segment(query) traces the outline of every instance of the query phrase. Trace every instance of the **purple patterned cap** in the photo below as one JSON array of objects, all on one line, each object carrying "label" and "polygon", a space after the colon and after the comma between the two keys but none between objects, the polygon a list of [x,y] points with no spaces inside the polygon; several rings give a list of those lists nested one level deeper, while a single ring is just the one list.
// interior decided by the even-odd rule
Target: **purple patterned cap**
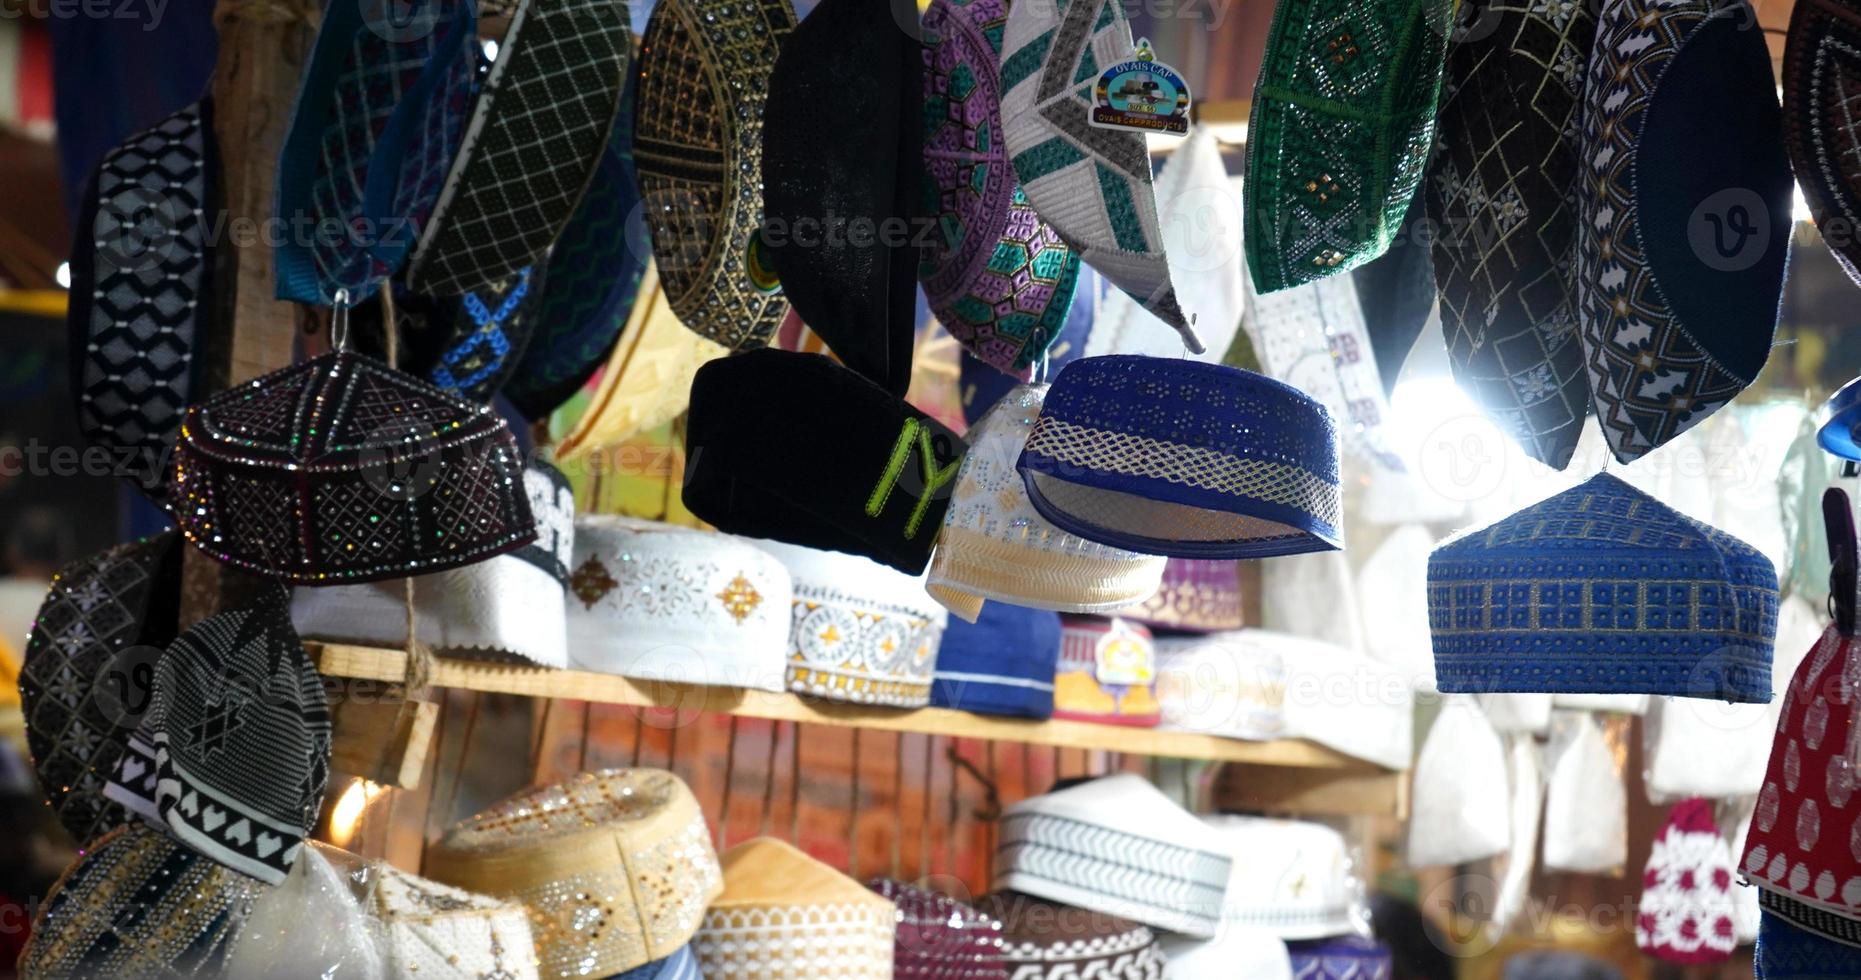
[{"label": "purple patterned cap", "polygon": [[1171,558],[1165,566],[1161,587],[1148,600],[1119,610],[1116,614],[1154,627],[1193,632],[1222,632],[1240,629],[1244,624],[1240,567],[1237,561]]},{"label": "purple patterned cap", "polygon": [[969,905],[931,891],[889,878],[869,881],[867,887],[895,904],[897,921],[894,951],[894,975],[897,980],[1007,980],[1001,922]]},{"label": "purple patterned cap", "polygon": [[923,18],[925,70],[924,193],[936,212],[939,233],[919,272],[932,310],[951,335],[980,360],[1024,381],[1065,325],[1079,276],[1080,258],[1035,212],[1017,183],[1002,140],[1000,45],[1008,8],[1004,0],[933,0]]}]

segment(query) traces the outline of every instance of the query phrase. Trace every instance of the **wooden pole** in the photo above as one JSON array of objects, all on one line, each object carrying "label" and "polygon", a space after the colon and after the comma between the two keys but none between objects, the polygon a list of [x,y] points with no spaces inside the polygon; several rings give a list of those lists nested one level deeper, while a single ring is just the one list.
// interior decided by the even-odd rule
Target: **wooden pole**
[{"label": "wooden pole", "polygon": [[[316,321],[309,312],[274,298],[273,243],[280,231],[270,222],[276,165],[320,8],[316,0],[219,0],[213,16],[220,37],[212,94],[222,178],[218,212],[209,216],[209,232],[215,235],[216,330],[203,341],[203,395],[289,365],[297,332]],[[182,628],[255,595],[263,581],[236,572],[189,548],[183,563]]]}]

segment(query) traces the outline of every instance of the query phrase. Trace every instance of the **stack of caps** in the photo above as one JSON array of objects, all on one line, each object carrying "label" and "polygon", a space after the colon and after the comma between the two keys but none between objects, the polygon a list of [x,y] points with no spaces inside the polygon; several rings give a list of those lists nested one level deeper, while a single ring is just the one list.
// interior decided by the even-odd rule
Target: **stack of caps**
[{"label": "stack of caps", "polygon": [[782,562],[793,582],[793,606],[787,652],[786,686],[793,692],[837,701],[919,708],[929,703],[935,656],[947,621],[947,612],[928,597],[920,580],[859,556],[761,540],[756,544]]},{"label": "stack of caps", "polygon": [[1439,687],[1443,693],[1534,692],[1665,695],[1763,703],[1771,699],[1770,666],[1777,621],[1778,579],[1769,559],[1749,545],[1680,513],[1613,475],[1604,472],[1577,486],[1437,548],[1429,561],[1429,605]]},{"label": "stack of caps", "polygon": [[646,680],[782,691],[792,589],[788,571],[768,553],[731,536],[653,522],[603,515],[584,517],[577,522],[568,624],[572,662],[579,668]]},{"label": "stack of caps", "polygon": [[1161,718],[1155,692],[1156,668],[1153,641],[1148,628],[1125,619],[1063,614],[1060,653],[1054,684],[1054,718],[1153,728]]},{"label": "stack of caps", "polygon": [[1109,913],[1153,926],[1202,938],[1216,935],[1231,868],[1229,855],[1199,847],[1209,837],[1206,826],[1136,774],[1120,774],[1096,779],[1021,801],[1005,811],[1000,825],[993,886]]},{"label": "stack of caps", "polygon": [[930,569],[929,586],[932,595],[963,619],[974,621],[986,598],[1028,607],[1078,613],[1107,612],[1146,600],[1157,590],[1167,560],[1098,543],[1054,527],[1033,508],[1016,464],[1041,413],[1046,385],[1020,385],[1008,393],[967,435],[971,448],[964,458]]},{"label": "stack of caps", "polygon": [[893,976],[895,912],[893,903],[784,842],[771,838],[758,838],[733,847],[723,858],[724,888],[708,908],[694,943],[704,977],[754,977],[766,980],[885,980]]},{"label": "stack of caps", "polygon": [[1171,558],[1165,566],[1159,588],[1147,599],[1118,611],[1121,616],[1144,623],[1154,628],[1190,632],[1217,632],[1239,630],[1244,624],[1240,563],[1230,560],[1206,560]]},{"label": "stack of caps", "polygon": [[705,908],[722,888],[722,876],[702,814],[689,788],[672,773],[654,769],[619,769],[585,773],[557,785],[526,791],[450,828],[439,843],[427,849],[427,871],[440,882],[521,903],[527,908],[543,975],[610,976],[671,957],[692,938]]},{"label": "stack of caps", "polygon": [[1358,931],[1367,915],[1362,906],[1362,886],[1355,874],[1344,837],[1328,826],[1309,822],[1227,815],[1206,817],[1221,850],[1233,860],[1222,913],[1224,926],[1259,927],[1286,941],[1319,939]]},{"label": "stack of caps", "polygon": [[1165,637],[1156,642],[1157,677],[1156,692],[1161,714],[1160,728],[1244,739],[1270,740],[1280,736],[1285,726],[1286,667],[1281,635],[1261,630],[1243,630],[1197,637]]},{"label": "stack of caps", "polygon": [[[413,615],[419,641],[438,651],[463,654],[511,654],[544,666],[561,668],[568,665],[565,595],[573,552],[574,503],[572,490],[561,472],[546,463],[534,462],[524,469],[523,480],[537,528],[536,542],[486,561],[415,578]],[[298,589],[292,599],[292,619],[301,636],[398,647],[406,640],[406,587],[403,579],[378,582]]]},{"label": "stack of caps", "polygon": [[986,605],[975,623],[951,622],[937,653],[931,696],[931,705],[980,713],[1044,719],[1052,717],[1055,707],[1055,678],[1061,646],[1061,617],[1056,613],[999,602]]},{"label": "stack of caps", "polygon": [[867,886],[895,905],[896,927],[893,976],[899,980],[1006,980],[1001,922],[965,904],[937,893],[889,879],[876,879]]},{"label": "stack of caps", "polygon": [[1153,931],[1145,926],[1108,913],[1050,902],[1038,897],[1011,891],[998,891],[977,901],[978,911],[1003,923],[1003,960],[1015,980],[1065,980],[1076,977],[1115,977],[1130,980],[1162,980],[1166,961]]}]

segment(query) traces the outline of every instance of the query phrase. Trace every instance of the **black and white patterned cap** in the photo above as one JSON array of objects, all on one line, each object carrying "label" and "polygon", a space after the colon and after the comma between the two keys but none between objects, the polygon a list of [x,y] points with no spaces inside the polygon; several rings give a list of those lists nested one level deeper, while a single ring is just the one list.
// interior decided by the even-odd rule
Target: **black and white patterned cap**
[{"label": "black and white patterned cap", "polygon": [[162,650],[175,637],[181,554],[179,534],[170,531],[139,541],[119,545],[61,568],[42,604],[25,649],[20,682],[28,745],[39,781],[65,829],[79,845],[86,845],[127,819],[125,811],[105,797],[105,782],[116,772],[130,736],[151,708],[154,672]]},{"label": "black and white patterned cap", "polygon": [[533,460],[525,466],[523,478],[536,528],[536,540],[512,553],[514,557],[527,561],[548,573],[566,588],[569,580],[569,566],[573,558],[575,507],[573,489],[566,477],[558,468],[540,460]]},{"label": "black and white patterned cap", "polygon": [[252,606],[211,617],[186,631],[172,644],[157,669],[153,741],[158,771],[157,804],[169,831],[186,846],[230,868],[274,885],[284,879],[317,819],[328,780],[332,732],[329,708],[321,681],[289,619],[287,591],[281,589]]},{"label": "black and white patterned cap", "polygon": [[211,326],[211,252],[206,212],[218,179],[210,100],[201,100],[182,109],[109,151],[100,163],[87,192],[72,254],[68,314],[71,389],[75,396],[78,423],[90,444],[111,450],[121,474],[157,503],[165,499],[170,475],[166,463],[197,380],[196,338]]}]

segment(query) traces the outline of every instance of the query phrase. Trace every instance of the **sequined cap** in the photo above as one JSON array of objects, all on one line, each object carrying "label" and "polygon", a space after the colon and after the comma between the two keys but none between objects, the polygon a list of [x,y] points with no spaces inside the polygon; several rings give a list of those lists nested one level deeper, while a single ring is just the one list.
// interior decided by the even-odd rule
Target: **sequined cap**
[{"label": "sequined cap", "polygon": [[1295,0],[1276,6],[1253,98],[1246,169],[1244,246],[1253,281],[1263,294],[1347,270],[1384,253],[1412,202],[1431,148],[1452,4],[1444,0],[1381,0],[1348,4],[1319,0]]},{"label": "sequined cap", "polygon": [[580,668],[644,680],[782,691],[791,625],[792,580],[780,561],[743,539],[707,531],[608,515],[586,515],[576,523],[576,554],[571,567],[569,609],[570,660]]},{"label": "sequined cap", "polygon": [[1145,553],[1198,558],[1261,557],[1336,549],[1341,546],[1337,437],[1329,413],[1313,399],[1288,385],[1227,366],[1131,355],[1112,355],[1076,360],[1057,377],[1019,462],[1031,503],[1046,520],[1081,537]]},{"label": "sequined cap", "polygon": [[82,846],[128,819],[125,810],[105,797],[105,784],[116,772],[128,741],[147,710],[153,687],[146,680],[167,644],[175,638],[181,574],[180,536],[171,530],[154,537],[120,545],[70,564],[58,572],[36,617],[25,648],[19,683],[27,743],[39,783],[66,831]]},{"label": "sequined cap", "polygon": [[24,976],[80,980],[102,977],[221,977],[228,947],[264,886],[184,847],[157,829],[133,822],[103,836],[69,868],[47,896],[43,910],[33,927],[19,966]]},{"label": "sequined cap", "polygon": [[933,667],[948,614],[927,596],[921,580],[858,556],[758,539],[755,544],[784,563],[793,584],[793,602],[788,650],[787,687],[795,693],[831,700],[919,708],[929,703]]},{"label": "sequined cap", "polygon": [[1019,802],[1003,812],[994,864],[994,889],[1008,889],[1129,918],[1151,926],[1202,938],[1216,935],[1232,863],[1227,853],[1204,848],[1208,828],[1138,774],[1120,774],[1094,779]]},{"label": "sequined cap", "polygon": [[1376,940],[1356,935],[1347,935],[1287,944],[1295,977],[1305,980],[1394,980],[1394,963],[1390,949]]},{"label": "sequined cap", "polygon": [[722,889],[722,875],[703,817],[689,788],[673,773],[655,769],[614,769],[580,774],[563,783],[526,791],[452,827],[428,851],[426,872],[436,880],[475,892],[521,902],[528,910],[543,977],[610,976],[669,956],[691,939],[707,906]]},{"label": "sequined cap", "polygon": [[971,447],[963,461],[931,566],[928,587],[932,595],[961,618],[974,622],[986,598],[1053,611],[1103,612],[1146,599],[1158,588],[1167,560],[1098,543],[1061,530],[1039,514],[1031,504],[1016,463],[1039,417],[1048,389],[1046,385],[1020,385],[966,435]]},{"label": "sequined cap", "polygon": [[893,975],[893,952],[896,921],[893,903],[785,842],[763,836],[732,847],[723,860],[725,887],[706,913],[694,944],[704,977],[755,977],[759,980],[889,980]]},{"label": "sequined cap", "polygon": [[1544,693],[1653,694],[1761,703],[1771,700],[1770,666],[1777,621],[1777,576],[1770,561],[1750,545],[1674,510],[1612,475],[1604,472],[1576,487],[1435,548],[1428,565],[1429,614],[1440,690],[1447,693]]},{"label": "sequined cap", "polygon": [[383,862],[370,866],[376,877],[370,899],[370,913],[385,927],[389,966],[394,975],[443,980],[528,980],[538,977],[535,949],[524,906],[465,891],[400,871]]},{"label": "sequined cap", "polygon": [[1808,208],[1832,254],[1852,278],[1861,283],[1861,179],[1842,162],[1861,150],[1861,122],[1848,109],[1848,95],[1861,81],[1861,12],[1852,0],[1812,0],[1792,7],[1782,65],[1783,131],[1795,175]]},{"label": "sequined cap", "polygon": [[946,896],[891,879],[875,879],[867,887],[895,904],[897,925],[892,976],[898,980],[1009,980],[1002,956],[1001,923],[973,907]]},{"label": "sequined cap", "polygon": [[762,117],[769,75],[783,39],[796,25],[789,0],[737,0],[727,3],[667,0],[654,8],[643,39],[635,117],[635,160],[658,272],[678,319],[700,335],[732,349],[764,346],[779,325],[789,305],[768,267],[766,251],[760,246]]},{"label": "sequined cap", "polygon": [[1025,379],[1067,324],[1081,268],[1079,255],[1033,210],[1010,163],[1002,137],[1000,47],[1009,5],[1003,0],[934,0],[924,14],[924,194],[933,204],[939,232],[920,269],[927,301],[938,320],[974,357],[1000,371]]},{"label": "sequined cap", "polygon": [[1120,980],[1164,980],[1166,963],[1155,933],[1144,925],[1088,907],[1076,907],[1005,889],[985,896],[976,902],[978,910],[1003,922],[1003,957],[1011,975],[1018,980],[1068,980],[1075,977],[1114,977]]},{"label": "sequined cap", "polygon": [[261,575],[307,585],[368,581],[428,573],[482,560],[533,542],[536,532],[521,480],[521,463],[515,440],[498,414],[360,355],[339,350],[234,387],[188,409],[175,455],[172,513],[189,542],[218,560]]}]

